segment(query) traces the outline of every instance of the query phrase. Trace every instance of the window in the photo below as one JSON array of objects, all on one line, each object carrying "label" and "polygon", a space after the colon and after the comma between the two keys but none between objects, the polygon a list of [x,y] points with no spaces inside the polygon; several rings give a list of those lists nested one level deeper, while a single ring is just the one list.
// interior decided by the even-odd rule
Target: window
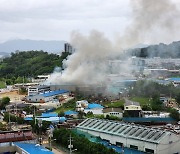
[{"label": "window", "polygon": [[132,145],[130,145],[130,148],[135,149],[139,150],[138,149],[138,146]]},{"label": "window", "polygon": [[154,150],[146,148],[145,149],[146,153],[150,154],[154,154]]},{"label": "window", "polygon": [[116,145],[122,147],[123,145],[124,144],[120,142],[116,142]]}]

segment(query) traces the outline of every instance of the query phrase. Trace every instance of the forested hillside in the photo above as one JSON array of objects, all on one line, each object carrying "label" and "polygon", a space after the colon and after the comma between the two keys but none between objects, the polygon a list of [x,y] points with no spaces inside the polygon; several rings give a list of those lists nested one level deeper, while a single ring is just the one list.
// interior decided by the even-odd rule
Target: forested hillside
[{"label": "forested hillside", "polygon": [[58,55],[54,54],[48,54],[47,52],[39,51],[26,51],[28,52],[23,51],[21,52],[11,53],[11,56],[7,58],[6,58],[1,62],[0,63],[0,78],[5,78],[10,79],[8,78],[27,77],[34,77],[41,74],[52,73],[55,67],[57,66],[61,67],[62,66],[62,62],[68,55],[68,53],[63,52],[61,56],[59,57]]}]

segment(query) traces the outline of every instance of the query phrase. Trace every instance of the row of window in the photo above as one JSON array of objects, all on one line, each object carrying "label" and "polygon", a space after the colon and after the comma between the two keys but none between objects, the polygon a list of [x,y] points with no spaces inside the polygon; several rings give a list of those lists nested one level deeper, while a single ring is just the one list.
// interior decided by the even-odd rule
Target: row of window
[{"label": "row of window", "polygon": [[[147,148],[145,148],[145,152],[149,154],[154,154],[154,150]],[[134,145],[130,145],[130,148],[133,149],[138,150],[138,146]],[[123,147],[123,143],[119,142],[116,142],[116,145],[122,147]]]},{"label": "row of window", "polygon": [[110,113],[110,115],[119,115],[121,113],[116,112],[118,113]]}]

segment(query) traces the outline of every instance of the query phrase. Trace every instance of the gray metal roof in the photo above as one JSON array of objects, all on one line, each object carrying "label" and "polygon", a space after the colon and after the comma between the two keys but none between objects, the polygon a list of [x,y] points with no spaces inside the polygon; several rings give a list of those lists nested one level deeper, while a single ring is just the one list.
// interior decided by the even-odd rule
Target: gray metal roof
[{"label": "gray metal roof", "polygon": [[131,101],[126,99],[125,102],[124,106],[128,106],[133,105],[139,106],[141,105],[137,102]]},{"label": "gray metal roof", "polygon": [[89,119],[89,118],[85,120],[78,125],[77,128],[82,129],[94,131],[108,134],[112,135],[116,135],[122,137],[128,138],[132,138],[138,140],[140,140],[153,143],[159,143],[164,137],[165,136],[169,134],[170,132],[158,129],[150,128],[148,127],[131,124],[120,122],[112,121],[108,120],[96,119]]},{"label": "gray metal roof", "polygon": [[122,113],[123,112],[121,108],[104,108],[103,111],[103,113],[114,112],[118,112]]}]

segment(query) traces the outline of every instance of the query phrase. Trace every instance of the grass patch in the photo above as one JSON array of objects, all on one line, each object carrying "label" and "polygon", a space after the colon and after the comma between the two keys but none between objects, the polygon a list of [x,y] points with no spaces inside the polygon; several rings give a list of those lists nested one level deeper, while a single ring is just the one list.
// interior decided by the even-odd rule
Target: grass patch
[{"label": "grass patch", "polygon": [[75,99],[74,99],[72,100],[71,100],[66,103],[65,103],[60,107],[55,110],[56,113],[60,113],[70,110],[75,110],[76,102],[75,104]]},{"label": "grass patch", "polygon": [[152,104],[152,100],[148,99],[150,98],[144,97],[133,97],[129,99],[132,101],[139,102],[141,106],[145,105]]},{"label": "grass patch", "polygon": [[4,81],[0,81],[0,88],[6,88],[6,85]]},{"label": "grass patch", "polygon": [[119,101],[109,102],[104,104],[105,107],[112,107],[116,108],[124,106],[125,100],[117,100]]}]

